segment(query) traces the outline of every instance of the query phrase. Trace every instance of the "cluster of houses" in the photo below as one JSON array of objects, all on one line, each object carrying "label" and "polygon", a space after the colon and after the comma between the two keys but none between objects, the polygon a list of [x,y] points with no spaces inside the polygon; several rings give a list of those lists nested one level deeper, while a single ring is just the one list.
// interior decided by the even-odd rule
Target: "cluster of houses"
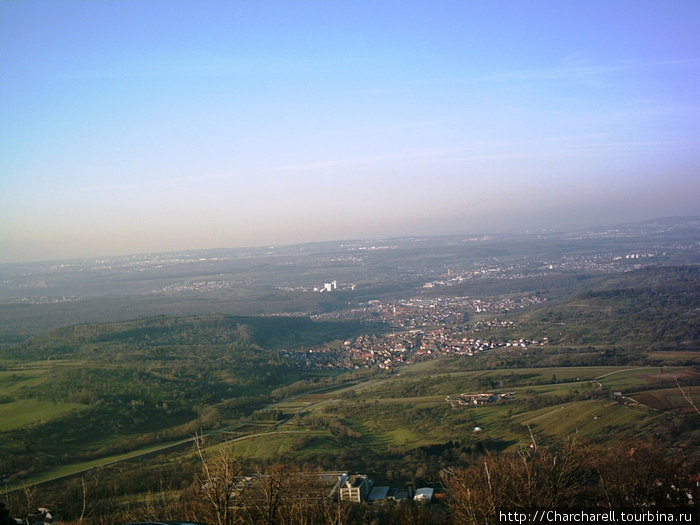
[{"label": "cluster of houses", "polygon": [[[480,299],[465,297],[443,297],[425,298],[417,297],[389,302],[373,299],[356,307],[345,310],[312,315],[312,319],[322,320],[351,319],[375,323],[379,322],[391,327],[407,329],[418,328],[429,328],[440,326],[462,325],[469,313],[505,313],[543,302],[547,299],[537,295],[530,296],[489,298]],[[314,288],[314,291],[334,291],[333,283],[324,283],[323,287]]]},{"label": "cluster of houses", "polygon": [[515,394],[512,392],[507,393],[463,393],[456,395],[447,395],[446,400],[453,408],[456,406],[478,406],[499,403],[512,400]]},{"label": "cluster of houses", "polygon": [[548,344],[547,337],[541,340],[527,339],[498,339],[469,337],[466,329],[455,329],[451,327],[441,327],[431,330],[422,330],[416,329],[405,332],[379,335],[373,334],[363,335],[345,341],[341,348],[320,347],[301,352],[287,350],[284,354],[288,359],[308,368],[331,368],[352,369],[367,368],[375,366],[385,369],[390,369],[401,364],[428,359],[439,356],[461,356],[470,357],[484,351],[496,348],[509,348],[523,350]]},{"label": "cluster of houses", "polygon": [[342,501],[357,503],[364,502],[396,501],[398,502],[412,500],[417,502],[428,503],[432,501],[434,496],[434,489],[427,487],[417,489],[413,495],[411,488],[401,489],[394,488],[387,486],[375,486],[373,480],[366,475],[360,474],[349,475],[348,473],[340,473],[338,477],[338,481],[331,493],[331,498],[336,496]]}]

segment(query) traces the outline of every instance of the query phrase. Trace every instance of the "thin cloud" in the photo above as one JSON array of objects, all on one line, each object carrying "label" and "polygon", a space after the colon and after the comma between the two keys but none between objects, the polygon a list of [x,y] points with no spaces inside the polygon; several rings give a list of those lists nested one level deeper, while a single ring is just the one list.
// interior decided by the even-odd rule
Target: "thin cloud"
[{"label": "thin cloud", "polygon": [[[323,160],[297,164],[284,165],[273,168],[272,172],[285,172],[308,171],[342,168],[369,164],[377,162],[398,162],[410,160],[429,160],[445,162],[518,159],[523,158],[545,158],[583,151],[601,151],[613,148],[643,148],[664,146],[676,149],[691,149],[700,147],[700,143],[693,141],[621,141],[563,145],[539,149],[520,143],[521,152],[499,152],[480,154],[465,154],[465,150],[472,150],[476,147],[498,148],[500,147],[512,149],[515,143],[507,141],[495,141],[493,142],[482,142],[459,148],[438,148],[407,152],[397,152],[371,156],[361,156],[348,158]],[[589,139],[597,135],[586,135]]]},{"label": "thin cloud", "polygon": [[626,60],[615,63],[601,64],[588,64],[586,60],[566,58],[563,65],[546,68],[505,71],[488,75],[470,77],[462,79],[461,82],[472,83],[507,81],[552,81],[559,80],[588,79],[616,73],[639,71],[646,71],[666,69],[692,69],[700,67],[700,60],[694,59],[659,60],[653,61]]},{"label": "thin cloud", "polygon": [[438,123],[433,121],[425,121],[421,122],[414,122],[394,124],[370,126],[362,126],[346,130],[351,133],[376,134],[423,128],[432,127],[438,125]]},{"label": "thin cloud", "polygon": [[700,146],[700,142],[664,141],[630,141],[628,142],[614,142],[583,144],[537,150],[533,150],[510,153],[498,153],[483,155],[476,155],[460,156],[447,158],[443,159],[448,162],[467,161],[494,160],[522,159],[527,158],[550,158],[572,153],[609,150],[613,148],[642,148],[662,146],[670,146],[676,149],[694,149]]},{"label": "thin cloud", "polygon": [[455,148],[442,148],[405,152],[398,152],[372,156],[363,156],[340,159],[335,159],[297,164],[277,166],[273,171],[279,172],[306,171],[333,168],[339,168],[366,164],[368,163],[390,161],[398,161],[423,158],[429,158],[455,152]]},{"label": "thin cloud", "polygon": [[153,179],[124,181],[120,183],[114,183],[91,185],[83,187],[83,191],[111,191],[140,190],[159,187],[164,188],[175,185],[190,184],[194,184],[204,182],[229,180],[234,176],[231,174],[208,174],[204,175],[187,176]]}]

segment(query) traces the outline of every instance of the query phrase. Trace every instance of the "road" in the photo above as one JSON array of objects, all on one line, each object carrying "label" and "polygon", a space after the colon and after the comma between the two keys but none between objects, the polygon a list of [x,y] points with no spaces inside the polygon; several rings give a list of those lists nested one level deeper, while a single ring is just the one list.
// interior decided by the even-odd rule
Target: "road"
[{"label": "road", "polygon": [[[226,433],[232,433],[236,430],[250,424],[253,420],[251,415],[236,424],[222,428],[205,432],[200,435],[153,447],[147,449],[121,455],[116,459],[102,458],[89,466],[75,469],[67,473],[45,477],[35,480],[25,480],[20,483],[14,483],[5,487],[3,493],[7,493],[20,488],[29,487],[72,477],[92,471],[151,455],[161,453],[165,451],[194,443],[194,439],[206,438]],[[266,406],[262,410],[276,408],[280,405],[291,402],[299,398],[311,394],[337,390],[354,389],[376,382],[376,380],[369,379],[364,381],[355,380],[340,384],[316,389],[293,395]],[[238,441],[282,432],[276,428],[288,422],[299,412],[326,401],[320,400],[306,405],[284,420],[278,421],[269,426],[267,430],[236,437],[229,441]],[[64,471],[70,465],[58,468]],[[287,433],[292,433],[296,431],[281,431]]]}]

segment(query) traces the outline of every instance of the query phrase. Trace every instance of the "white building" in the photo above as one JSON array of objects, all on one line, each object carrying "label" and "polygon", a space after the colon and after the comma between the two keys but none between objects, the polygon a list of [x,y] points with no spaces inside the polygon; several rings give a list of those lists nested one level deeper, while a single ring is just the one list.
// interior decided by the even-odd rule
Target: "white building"
[{"label": "white building", "polygon": [[373,486],[373,481],[365,475],[353,475],[348,478],[341,487],[339,493],[341,501],[348,501],[358,503],[367,499]]},{"label": "white building", "polygon": [[427,503],[431,501],[433,496],[434,490],[433,488],[424,488],[418,488],[414,497],[414,501]]}]

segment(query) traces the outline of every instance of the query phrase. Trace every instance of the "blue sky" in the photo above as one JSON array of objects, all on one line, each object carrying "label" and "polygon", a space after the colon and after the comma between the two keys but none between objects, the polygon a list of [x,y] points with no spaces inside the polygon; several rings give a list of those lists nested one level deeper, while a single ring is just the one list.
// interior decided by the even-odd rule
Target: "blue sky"
[{"label": "blue sky", "polygon": [[576,227],[665,216],[697,214],[700,191],[700,3],[696,1],[461,2],[231,1],[45,1],[0,1],[0,262],[369,237]]}]

